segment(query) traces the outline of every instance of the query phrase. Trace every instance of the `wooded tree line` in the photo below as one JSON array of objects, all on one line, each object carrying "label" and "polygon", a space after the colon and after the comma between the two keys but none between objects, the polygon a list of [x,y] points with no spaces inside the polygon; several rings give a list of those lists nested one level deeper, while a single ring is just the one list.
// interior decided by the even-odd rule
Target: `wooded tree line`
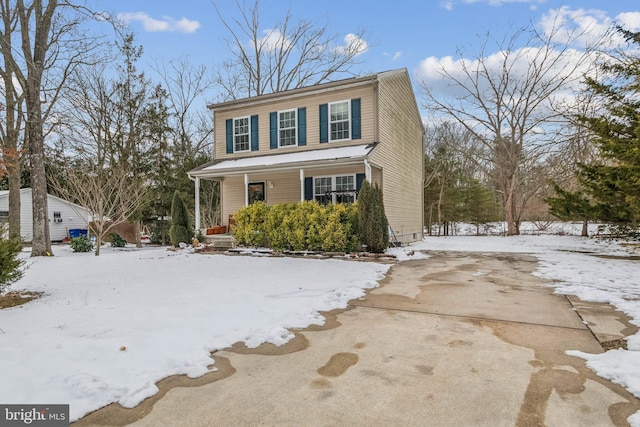
[{"label": "wooded tree line", "polygon": [[[440,74],[454,93],[447,96],[424,84],[425,106],[439,119],[425,129],[425,223],[433,233],[446,233],[446,225],[458,221],[480,224],[497,219],[506,221],[506,235],[520,234],[520,223],[525,220],[544,222],[556,219],[583,221],[583,236],[587,233],[587,221],[597,221],[637,230],[640,213],[640,149],[638,83],[640,79],[640,35],[617,27],[580,52],[569,47],[581,34],[573,33],[562,39],[555,37],[561,29],[557,28],[546,34],[531,32],[527,49],[517,49],[514,44],[518,34],[499,45],[501,54],[493,57],[480,53],[474,61],[462,60],[461,73],[441,68]],[[623,38],[613,49],[606,43],[615,38]],[[487,42],[496,40],[487,35]]]}]

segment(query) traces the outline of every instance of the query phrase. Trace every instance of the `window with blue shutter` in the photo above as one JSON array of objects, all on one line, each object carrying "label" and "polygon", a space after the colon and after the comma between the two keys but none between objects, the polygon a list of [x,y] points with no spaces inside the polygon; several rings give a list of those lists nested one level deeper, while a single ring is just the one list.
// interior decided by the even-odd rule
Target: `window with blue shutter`
[{"label": "window with blue shutter", "polygon": [[313,200],[313,195],[314,191],[313,184],[313,178],[311,177],[305,177],[304,182],[304,196],[305,200]]},{"label": "window with blue shutter", "polygon": [[298,118],[297,116],[298,124],[297,122],[298,130],[298,146],[306,146],[306,108],[302,107],[303,108],[298,108]]},{"label": "window with blue shutter", "polygon": [[252,116],[251,117],[251,151],[257,151],[259,150],[258,129],[258,115],[254,115]]},{"label": "window with blue shutter", "polygon": [[278,147],[278,121],[277,112],[271,112],[270,115],[270,149],[277,149]]},{"label": "window with blue shutter", "polygon": [[321,104],[319,107],[319,116],[320,138],[320,143],[324,143],[328,142],[328,133],[329,129],[328,128],[329,124],[328,111],[328,104]]},{"label": "window with blue shutter", "polygon": [[363,183],[365,179],[366,175],[363,173],[360,173],[356,174],[356,191],[360,192]]},{"label": "window with blue shutter", "polygon": [[352,117],[351,121],[352,125],[352,130],[351,139],[361,139],[361,102],[360,98],[351,100],[351,111]]},{"label": "window with blue shutter", "polygon": [[234,151],[233,132],[233,120],[231,119],[227,119],[225,125],[226,123],[226,153],[231,155]]}]

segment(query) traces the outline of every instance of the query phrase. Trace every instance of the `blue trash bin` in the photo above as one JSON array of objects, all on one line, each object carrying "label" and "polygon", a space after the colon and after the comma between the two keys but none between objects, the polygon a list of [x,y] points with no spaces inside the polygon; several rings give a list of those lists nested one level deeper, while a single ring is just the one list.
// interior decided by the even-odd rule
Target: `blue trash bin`
[{"label": "blue trash bin", "polygon": [[69,229],[69,235],[70,239],[76,238],[82,236],[87,236],[88,233],[87,229]]}]

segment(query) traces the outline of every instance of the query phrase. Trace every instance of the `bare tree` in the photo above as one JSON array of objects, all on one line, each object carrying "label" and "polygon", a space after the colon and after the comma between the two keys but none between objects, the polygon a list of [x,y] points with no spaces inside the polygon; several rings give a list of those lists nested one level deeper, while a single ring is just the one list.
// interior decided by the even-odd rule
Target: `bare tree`
[{"label": "bare tree", "polygon": [[96,236],[96,244],[95,255],[99,256],[101,246],[105,238],[116,225],[129,221],[132,213],[140,210],[143,205],[147,203],[147,192],[143,181],[131,174],[128,168],[117,165],[110,168],[103,168],[90,161],[78,161],[70,168],[60,174],[55,174],[50,179],[53,188],[65,199],[71,200],[87,209],[92,217],[91,230]]},{"label": "bare tree", "polygon": [[[83,21],[92,15],[81,6],[73,4],[68,0],[4,0],[2,4],[2,15],[15,13],[15,17],[10,16],[8,21],[3,21],[4,36],[0,42],[6,44],[8,38],[15,37],[20,47],[2,46],[5,72],[17,81],[24,96],[26,118],[25,139],[28,150],[30,175],[33,198],[33,227],[32,256],[52,256],[48,222],[47,201],[47,181],[45,171],[45,137],[54,127],[55,123],[50,120],[65,81],[76,66],[89,58],[89,53],[99,46],[97,39],[78,29]],[[6,35],[9,29],[12,35]],[[12,24],[8,29],[7,22]]]},{"label": "bare tree", "polygon": [[[471,132],[482,145],[481,159],[502,193],[504,212],[508,235],[519,234],[520,215],[533,192],[523,193],[523,183],[527,180],[527,176],[550,151],[555,144],[557,134],[553,128],[563,119],[558,109],[558,99],[562,91],[578,83],[592,60],[590,49],[577,50],[572,48],[573,43],[583,35],[555,26],[548,33],[528,32],[522,29],[502,40],[495,40],[488,34],[478,54],[471,60],[461,58],[458,62],[460,72],[441,66],[438,72],[454,95],[441,95],[425,81],[421,82],[427,98],[424,106],[436,114],[440,114],[454,120]],[[498,52],[490,55],[488,50],[491,42],[496,42]],[[518,48],[517,43],[525,35],[529,35],[524,48]]]},{"label": "bare tree", "polygon": [[14,48],[13,39],[16,35],[16,30],[18,26],[18,16],[15,8],[11,8],[11,0],[3,0],[0,4],[0,11],[2,15],[2,30],[0,30],[0,43],[3,61],[0,67],[0,76],[2,80],[2,93],[4,101],[3,118],[0,122],[0,145],[2,152],[2,160],[3,172],[7,174],[9,190],[9,202],[8,233],[10,239],[20,239],[20,182],[22,153],[20,141],[24,136],[23,132],[24,120],[24,92],[20,90],[20,86],[15,80],[15,75],[11,68],[11,53]]},{"label": "bare tree", "polygon": [[240,17],[231,19],[224,17],[217,5],[214,3],[218,16],[231,35],[227,41],[232,58],[224,63],[222,69],[218,72],[217,83],[223,88],[225,99],[235,99],[282,91],[293,88],[312,85],[325,81],[341,73],[349,73],[351,66],[357,63],[358,56],[368,48],[364,32],[346,35],[342,46],[336,37],[329,34],[327,25],[305,20],[293,22],[292,14],[288,11],[283,21],[267,29],[260,27],[259,1],[255,0],[252,7],[236,0],[236,5],[240,13]]}]

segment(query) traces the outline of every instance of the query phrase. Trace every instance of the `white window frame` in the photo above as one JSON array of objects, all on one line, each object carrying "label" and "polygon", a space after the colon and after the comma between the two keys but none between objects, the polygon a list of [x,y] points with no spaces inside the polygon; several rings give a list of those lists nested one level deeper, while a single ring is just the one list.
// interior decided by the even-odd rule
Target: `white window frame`
[{"label": "white window frame", "polygon": [[[315,196],[320,196],[325,194],[316,194],[316,179],[329,178],[331,179],[331,191],[336,191],[337,182],[336,182],[338,177],[344,177],[349,176],[353,177],[353,182],[354,186],[352,191],[357,192],[357,179],[356,174],[338,174],[336,175],[314,176],[313,179],[313,200],[317,200]],[[333,193],[331,203],[335,204],[337,195]],[[353,202],[357,201],[357,195],[354,194],[354,200]]]},{"label": "white window frame", "polygon": [[[251,151],[251,120],[250,116],[245,116],[243,117],[237,117],[233,118],[233,145],[234,153],[248,152]],[[236,128],[237,130],[236,122],[245,119],[247,120],[247,133],[236,134]],[[239,136],[243,136],[246,134],[248,143],[247,144],[247,149],[241,150],[237,150],[238,144],[236,138]]]},{"label": "white window frame", "polygon": [[[298,114],[297,109],[290,109],[277,112],[278,137],[278,148],[294,147],[298,146]],[[282,140],[281,131],[285,130],[293,130],[295,136],[294,140],[294,144],[286,145],[282,145]],[[281,127],[281,114],[286,113],[292,113],[294,114],[293,125],[292,127],[284,128]]]},{"label": "white window frame", "polygon": [[[335,101],[328,104],[328,142],[344,141],[351,140],[352,133],[351,124],[352,113],[351,110],[351,100],[343,100],[339,101]],[[347,120],[332,121],[332,117],[331,110],[332,106],[346,103],[347,107],[347,113],[348,115]],[[332,124],[337,123],[341,123],[346,122],[348,129],[348,138],[332,139]]]}]

